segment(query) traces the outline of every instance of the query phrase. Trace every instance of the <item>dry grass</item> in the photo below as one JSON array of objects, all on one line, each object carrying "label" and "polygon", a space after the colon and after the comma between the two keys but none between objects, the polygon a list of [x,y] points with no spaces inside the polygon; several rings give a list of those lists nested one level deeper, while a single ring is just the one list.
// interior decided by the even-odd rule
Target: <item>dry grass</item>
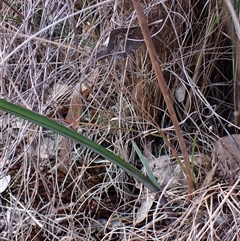
[{"label": "dry grass", "polygon": [[[166,79],[189,153],[194,152],[195,156],[205,156],[194,161],[197,187],[190,204],[187,197],[187,189],[184,185],[170,188],[164,187],[168,199],[178,218],[175,223],[170,224],[157,198],[153,198],[153,203],[142,220],[138,220],[138,210],[151,194],[132,178],[107,161],[78,145],[70,144],[68,155],[60,149],[62,143],[60,136],[15,117],[1,113],[1,150],[0,169],[1,176],[8,174],[12,176],[11,185],[0,196],[1,215],[0,220],[1,240],[230,240],[240,240],[239,185],[239,176],[232,184],[220,179],[212,164],[211,149],[218,137],[226,136],[226,132],[237,133],[239,128],[234,125],[234,85],[233,60],[234,42],[228,28],[231,16],[219,1],[152,1],[141,1],[149,24],[163,19],[150,27],[151,32],[157,33],[153,38],[164,75]],[[116,53],[97,62],[95,57],[102,48],[107,37],[113,29],[138,26],[137,18],[130,0],[112,1],[48,1],[44,6],[43,1],[5,0],[0,3],[1,96],[14,102],[34,110],[60,122],[73,127],[86,136],[115,152],[140,169],[142,166],[135,153],[131,141],[135,141],[149,160],[168,154],[174,162],[172,149],[180,156],[179,147],[172,123],[160,92],[150,60],[143,45],[125,58],[120,59]],[[78,93],[79,108],[74,114],[74,125],[67,117],[76,93]],[[65,166],[63,157],[58,153],[64,153],[71,162],[64,170],[57,168],[60,161]],[[165,134],[169,143],[164,142],[161,132]],[[193,142],[196,131],[198,134],[196,144]]]}]

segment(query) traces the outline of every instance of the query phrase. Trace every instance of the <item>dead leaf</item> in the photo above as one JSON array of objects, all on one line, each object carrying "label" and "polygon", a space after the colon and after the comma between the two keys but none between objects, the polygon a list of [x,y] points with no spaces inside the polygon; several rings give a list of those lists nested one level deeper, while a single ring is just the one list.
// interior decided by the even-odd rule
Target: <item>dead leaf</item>
[{"label": "dead leaf", "polygon": [[7,188],[10,182],[11,178],[11,176],[9,175],[5,176],[4,177],[0,179],[0,194],[4,192]]},{"label": "dead leaf", "polygon": [[186,185],[186,178],[184,174],[179,165],[175,162],[171,161],[170,157],[167,155],[163,155],[156,159],[151,160],[148,162],[149,166],[152,171],[154,176],[157,178],[159,185],[163,188],[167,185],[168,190],[170,188],[178,187],[184,185]]},{"label": "dead leaf", "polygon": [[150,210],[155,199],[156,194],[154,193],[146,195],[141,203],[141,205],[137,213],[136,218],[135,225],[141,222],[148,217],[148,214]]},{"label": "dead leaf", "polygon": [[175,92],[175,97],[177,101],[181,103],[183,102],[185,98],[186,92],[185,86],[181,83],[180,84],[177,88]]},{"label": "dead leaf", "polygon": [[219,166],[218,171],[218,177],[227,180],[231,182],[236,178],[238,173],[240,170],[240,152],[236,146],[235,142],[234,144],[234,139],[239,145],[240,143],[240,136],[239,134],[235,134],[231,136],[233,137],[226,136],[220,139],[219,140],[214,146],[212,153],[213,159],[213,163],[217,163],[217,161]]},{"label": "dead leaf", "polygon": [[[82,111],[82,102],[81,97],[78,92],[79,91],[75,91],[72,96],[70,103],[69,108],[65,121],[69,124],[72,129],[76,131],[78,127],[79,118],[80,118]],[[70,154],[73,147],[73,141],[72,141],[67,138],[63,137],[61,141],[60,146],[59,159],[60,163],[58,167],[61,172],[66,173],[68,168],[71,163],[71,159]]]},{"label": "dead leaf", "polygon": [[218,167],[218,163],[216,163],[208,173],[201,186],[202,187],[207,187],[210,183],[211,185],[214,176]]},{"label": "dead leaf", "polygon": [[133,27],[131,28],[120,28],[112,30],[110,34],[108,44],[106,48],[98,52],[96,56],[98,61],[99,60],[105,58],[110,55],[117,53],[117,59],[120,59],[126,57],[127,55],[132,53],[144,43],[144,40],[140,27]]},{"label": "dead leaf", "polygon": [[87,84],[89,85],[83,84],[81,87],[81,91],[83,98],[87,98],[89,95],[92,89],[93,85],[94,84]]},{"label": "dead leaf", "polygon": [[[97,71],[96,70],[93,74],[91,79],[91,75],[89,78],[89,82],[85,84],[81,84],[79,88],[78,86],[72,95],[70,102],[68,111],[65,120],[70,126],[76,132],[79,126],[79,120],[82,113],[82,98],[87,98],[90,93],[92,88],[98,77],[99,73],[98,69]],[[63,137],[61,141],[60,146],[59,159],[60,163],[58,167],[61,172],[63,173],[67,173],[68,168],[71,163],[71,158],[70,154],[73,147],[73,141],[72,141],[67,138]]]}]

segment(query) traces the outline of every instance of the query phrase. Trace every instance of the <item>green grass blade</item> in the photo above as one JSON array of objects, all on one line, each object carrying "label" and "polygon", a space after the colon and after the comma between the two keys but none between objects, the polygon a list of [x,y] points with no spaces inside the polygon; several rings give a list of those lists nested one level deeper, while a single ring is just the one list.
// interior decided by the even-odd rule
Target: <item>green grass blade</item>
[{"label": "green grass blade", "polygon": [[138,155],[146,170],[148,176],[150,180],[154,185],[160,189],[160,187],[148,164],[145,158],[142,154],[137,145],[133,142],[133,146]]},{"label": "green grass blade", "polygon": [[107,159],[116,165],[121,168],[144,185],[150,190],[154,192],[160,191],[160,189],[149,180],[149,178],[144,175],[138,170],[134,167],[128,163],[112,152],[80,134],[75,132],[72,130],[60,124],[53,121],[46,117],[25,108],[19,106],[0,98],[0,109],[6,112],[22,118],[29,121],[46,128],[52,131],[79,143],[97,153],[103,157]]},{"label": "green grass blade", "polygon": [[195,133],[192,145],[191,161],[191,165],[192,177],[193,184],[195,189],[197,188],[196,177],[195,179],[194,170],[194,156],[197,145],[197,143],[198,131],[195,132],[197,133]]}]

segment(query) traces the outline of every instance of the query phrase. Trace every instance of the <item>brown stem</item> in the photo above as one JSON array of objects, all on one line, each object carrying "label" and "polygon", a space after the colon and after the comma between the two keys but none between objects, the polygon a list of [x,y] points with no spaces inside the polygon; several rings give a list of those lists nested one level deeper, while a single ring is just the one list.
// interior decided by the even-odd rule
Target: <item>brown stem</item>
[{"label": "brown stem", "polygon": [[158,83],[162,92],[165,101],[172,121],[175,128],[176,133],[182,153],[185,165],[185,172],[187,179],[188,187],[189,199],[191,199],[191,195],[193,191],[193,185],[191,172],[191,168],[190,164],[189,157],[180,127],[177,118],[167,87],[167,85],[162,72],[158,61],[157,54],[155,49],[154,44],[150,35],[149,29],[140,3],[139,0],[132,0],[133,5],[136,11],[137,16],[142,33],[143,34],[149,55],[158,80]]}]

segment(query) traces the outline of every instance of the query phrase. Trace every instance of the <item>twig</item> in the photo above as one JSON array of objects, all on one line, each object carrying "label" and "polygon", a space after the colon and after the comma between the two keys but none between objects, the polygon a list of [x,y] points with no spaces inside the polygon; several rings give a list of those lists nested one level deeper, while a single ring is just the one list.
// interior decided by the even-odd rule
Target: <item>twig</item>
[{"label": "twig", "polygon": [[167,87],[167,85],[162,72],[157,58],[157,54],[152,40],[144,13],[140,3],[139,0],[132,0],[133,5],[136,11],[137,17],[142,31],[152,64],[153,67],[155,71],[157,79],[165,101],[172,121],[175,128],[176,133],[182,153],[185,165],[185,173],[187,178],[189,198],[190,200],[192,197],[193,187],[191,169],[188,152],[187,151],[185,143],[174,108]]}]

